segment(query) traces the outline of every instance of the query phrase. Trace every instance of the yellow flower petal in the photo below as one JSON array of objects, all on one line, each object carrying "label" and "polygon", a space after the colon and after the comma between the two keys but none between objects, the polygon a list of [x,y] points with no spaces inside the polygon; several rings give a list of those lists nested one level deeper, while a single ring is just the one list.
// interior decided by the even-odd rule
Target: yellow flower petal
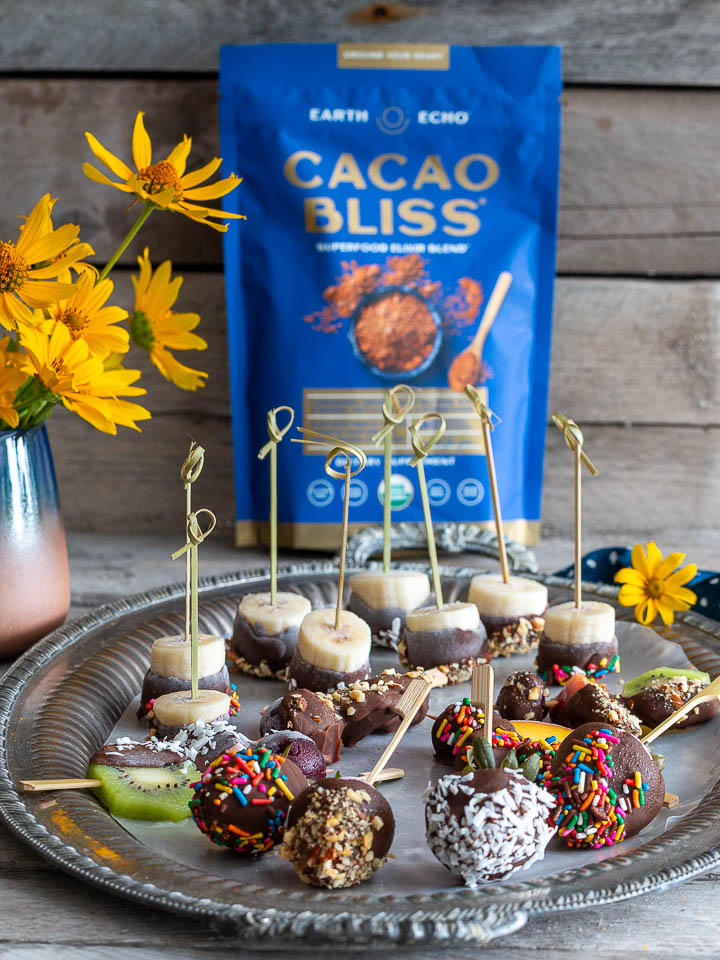
[{"label": "yellow flower petal", "polygon": [[126,181],[132,174],[131,169],[120,159],[108,150],[90,133],[86,131],[85,135],[91,150],[98,159],[102,162],[117,176]]},{"label": "yellow flower petal", "polygon": [[138,171],[144,170],[152,164],[152,158],[151,141],[145,129],[143,119],[144,115],[143,111],[139,111],[135,121],[132,138],[132,150],[134,162]]},{"label": "yellow flower petal", "polygon": [[175,168],[180,178],[184,173],[186,168],[187,158],[191,149],[192,141],[187,135],[184,135],[183,140],[173,148],[167,158],[167,162],[171,163]]},{"label": "yellow flower petal", "polygon": [[23,301],[31,308],[42,308],[71,295],[73,290],[72,285],[51,281],[29,281],[23,285],[22,292]]},{"label": "yellow flower petal", "polygon": [[208,163],[194,171],[187,174],[181,177],[181,184],[184,190],[192,187],[211,177],[222,164],[222,159],[216,157]]},{"label": "yellow flower petal", "polygon": [[638,570],[631,568],[623,568],[614,575],[614,582],[632,584],[642,587],[646,584],[646,579]]},{"label": "yellow flower petal", "polygon": [[241,178],[232,175],[227,178],[217,181],[213,184],[184,191],[184,196],[191,200],[203,200],[216,199],[225,195],[230,192],[241,182]]},{"label": "yellow flower petal", "polygon": [[30,264],[37,264],[53,258],[61,253],[74,242],[79,233],[79,226],[71,224],[66,224],[28,244],[23,244],[23,238],[22,233],[17,247]]},{"label": "yellow flower petal", "polygon": [[632,550],[631,560],[632,566],[646,578],[649,578],[647,562],[644,550],[640,544],[636,544]]},{"label": "yellow flower petal", "polygon": [[662,561],[662,555],[656,544],[652,541],[647,544],[647,564],[648,576],[651,579],[657,576],[657,571]]},{"label": "yellow flower petal", "polygon": [[670,554],[661,562],[656,571],[655,576],[659,579],[665,579],[685,561],[685,554],[676,552]]},{"label": "yellow flower petal", "polygon": [[674,619],[674,615],[672,607],[663,600],[658,599],[656,602],[657,609],[665,625],[668,626],[672,624]]},{"label": "yellow flower petal", "polygon": [[681,569],[676,571],[666,578],[665,582],[666,586],[673,588],[687,583],[697,575],[697,564],[691,563]]},{"label": "yellow flower petal", "polygon": [[689,606],[694,606],[697,602],[697,595],[693,590],[680,586],[671,588],[668,592],[668,595],[674,598],[676,601],[685,603]]},{"label": "yellow flower petal", "polygon": [[107,414],[107,404],[97,398],[75,394],[64,397],[64,405],[71,411],[76,413],[101,432],[117,435],[117,428]]},{"label": "yellow flower petal", "polygon": [[17,427],[19,422],[19,413],[11,406],[5,406],[0,403],[0,420],[4,421],[9,427],[13,429]]},{"label": "yellow flower petal", "polygon": [[38,202],[26,219],[21,229],[21,233],[24,238],[24,243],[29,245],[46,232],[50,225],[50,215],[55,201],[51,198],[50,194],[45,194]]},{"label": "yellow flower petal", "polygon": [[640,588],[633,585],[623,585],[618,594],[618,602],[624,606],[635,606],[648,597],[645,591]]},{"label": "yellow flower petal", "polygon": [[650,598],[644,600],[635,607],[635,616],[637,621],[644,625],[650,625],[655,619],[657,615],[657,610],[655,602]]},{"label": "yellow flower petal", "polygon": [[150,355],[153,362],[164,377],[182,389],[190,391],[194,391],[205,386],[204,380],[208,377],[207,373],[195,370],[181,363],[166,350],[159,348],[154,348]]},{"label": "yellow flower petal", "polygon": [[90,179],[101,184],[111,186],[122,191],[129,192],[134,192],[128,184],[112,182],[107,176],[99,171],[91,163],[85,162],[82,165],[82,169],[85,175]]}]

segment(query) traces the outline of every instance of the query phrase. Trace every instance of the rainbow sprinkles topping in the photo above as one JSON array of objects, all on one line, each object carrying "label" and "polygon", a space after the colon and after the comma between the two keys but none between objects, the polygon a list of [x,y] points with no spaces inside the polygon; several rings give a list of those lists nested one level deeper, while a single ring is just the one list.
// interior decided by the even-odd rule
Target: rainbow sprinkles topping
[{"label": "rainbow sprinkles topping", "polygon": [[[481,709],[472,705],[470,698],[466,697],[454,704],[451,712],[442,720],[435,734],[435,738],[447,746],[451,746],[453,756],[457,756],[475,732],[481,733],[484,722],[484,713]],[[498,726],[492,732],[492,747],[513,747],[521,742],[521,737],[515,732]]]},{"label": "rainbow sprinkles topping", "polygon": [[[192,815],[198,827],[216,844],[228,847],[234,851],[252,855],[264,853],[274,845],[283,831],[288,807],[295,798],[287,783],[288,778],[282,770],[283,758],[263,748],[242,747],[235,752],[223,754],[210,763],[201,780],[191,785],[195,792],[189,804]],[[287,803],[276,803],[282,797]]]},{"label": "rainbow sprinkles topping", "polygon": [[551,670],[546,669],[538,671],[540,677],[547,682],[553,682],[563,687],[575,673],[582,673],[597,680],[602,678],[611,673],[620,673],[620,657],[616,653],[612,658],[602,657],[597,664],[592,662],[588,663],[584,668],[573,666],[553,664]]},{"label": "rainbow sprinkles topping", "polygon": [[596,849],[621,842],[625,833],[627,817],[633,808],[637,809],[645,805],[645,792],[650,788],[637,770],[629,777],[623,779],[621,792],[616,792],[611,785],[614,773],[613,749],[621,742],[609,729],[599,728],[574,742],[575,750],[569,753],[560,773],[549,779],[546,786],[557,797],[557,805],[549,821],[558,827],[558,835],[564,839],[569,847],[589,847]]}]

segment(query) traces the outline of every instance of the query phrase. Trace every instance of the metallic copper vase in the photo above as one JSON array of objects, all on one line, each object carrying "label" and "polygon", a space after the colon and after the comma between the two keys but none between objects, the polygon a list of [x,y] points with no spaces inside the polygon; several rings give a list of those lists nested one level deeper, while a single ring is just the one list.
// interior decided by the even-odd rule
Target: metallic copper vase
[{"label": "metallic copper vase", "polygon": [[51,450],[45,425],[25,430],[0,431],[0,658],[17,654],[61,624],[66,618],[70,603],[70,580],[65,532],[59,511],[56,480]]}]

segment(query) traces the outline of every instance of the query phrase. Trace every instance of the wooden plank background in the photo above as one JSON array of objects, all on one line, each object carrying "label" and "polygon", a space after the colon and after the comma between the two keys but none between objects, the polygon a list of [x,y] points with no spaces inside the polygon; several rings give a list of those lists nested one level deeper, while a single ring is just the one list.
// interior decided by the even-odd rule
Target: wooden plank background
[{"label": "wooden plank background", "polygon": [[[409,4],[406,18],[373,23],[355,23],[359,2],[255,3],[224,0],[148,0],[132,9],[95,0],[70,0],[61,6],[20,0],[3,12],[0,53],[0,238],[15,236],[18,219],[46,189],[58,197],[57,218],[79,222],[102,263],[132,221],[122,194],[86,181],[80,164],[90,156],[82,132],[90,129],[112,150],[128,157],[132,118],[141,107],[158,152],[172,145],[184,130],[192,135],[198,165],[218,152],[216,67],[219,43],[252,41],[429,40],[493,43],[563,43],[566,80],[551,405],[571,412],[581,423],[602,475],[586,486],[586,525],[593,534],[644,535],[718,527],[716,454],[720,424],[720,163],[720,59],[716,56],[720,27],[714,2],[667,0],[582,4],[561,0],[490,2],[471,0]],[[227,530],[232,522],[232,467],[220,237],[179,217],[154,215],[142,237],[157,255],[172,257],[186,275],[181,307],[200,312],[210,349],[188,361],[213,372],[208,388],[195,394],[181,393],[154,375],[147,379],[154,418],[139,436],[126,430],[116,438],[103,437],[76,419],[56,410],[50,426],[66,520],[72,530],[163,532],[175,528],[177,511],[166,490],[189,431],[202,438],[214,468],[200,480],[199,499],[211,501]],[[558,433],[548,431],[543,530],[554,537],[569,535],[567,456]],[[115,273],[119,302],[128,303],[136,245]]]}]

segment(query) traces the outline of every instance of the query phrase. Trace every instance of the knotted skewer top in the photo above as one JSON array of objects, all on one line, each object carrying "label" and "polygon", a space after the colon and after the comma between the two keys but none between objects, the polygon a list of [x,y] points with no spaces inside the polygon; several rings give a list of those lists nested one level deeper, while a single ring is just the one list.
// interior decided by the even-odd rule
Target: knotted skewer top
[{"label": "knotted skewer top", "polygon": [[573,451],[579,448],[580,456],[583,463],[590,472],[592,476],[597,476],[599,471],[597,469],[589,459],[583,449],[584,440],[582,432],[575,421],[558,412],[554,412],[551,416],[553,422],[563,434],[564,439],[569,449]]},{"label": "knotted skewer top", "polygon": [[[267,416],[267,427],[269,439],[267,443],[262,447],[258,453],[258,459],[264,459],[272,449],[273,444],[278,444],[293,425],[294,419],[294,409],[288,406],[279,406],[268,411]],[[279,427],[277,420],[277,414],[282,411],[286,411],[289,415],[289,419],[285,426]]]},{"label": "knotted skewer top", "polygon": [[[416,397],[413,388],[404,384],[397,384],[387,392],[383,403],[382,410],[385,425],[371,438],[374,445],[380,445],[396,426],[400,425],[414,407]],[[394,402],[404,394],[404,398],[400,402],[400,408],[395,411]]]},{"label": "knotted skewer top", "polygon": [[[292,442],[308,444],[314,443],[333,444],[332,448],[326,457],[324,467],[325,472],[330,476],[337,479],[344,479],[348,476],[352,478],[361,472],[366,465],[367,459],[366,454],[358,447],[341,439],[317,432],[308,428],[298,427],[298,431],[305,436],[299,438],[293,437]],[[347,459],[349,465],[352,457],[358,459],[359,463],[357,468],[347,473],[336,470],[332,465],[333,458],[343,454]]]},{"label": "knotted skewer top", "polygon": [[[410,428],[411,444],[414,453],[414,457],[410,460],[410,466],[417,466],[429,453],[432,448],[441,438],[445,432],[447,425],[445,419],[440,413],[434,412],[428,412],[412,424]],[[420,435],[421,428],[431,419],[435,419],[439,421],[439,425],[433,434],[423,439]]]}]

